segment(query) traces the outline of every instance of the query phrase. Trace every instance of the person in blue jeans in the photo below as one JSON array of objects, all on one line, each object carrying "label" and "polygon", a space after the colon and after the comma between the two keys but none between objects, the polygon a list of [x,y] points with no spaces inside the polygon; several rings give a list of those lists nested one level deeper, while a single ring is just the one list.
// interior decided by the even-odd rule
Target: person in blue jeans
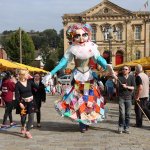
[{"label": "person in blue jeans", "polygon": [[122,74],[118,75],[118,85],[117,83],[118,90],[119,106],[119,120],[118,125],[119,123],[118,131],[120,135],[124,130],[124,132],[129,134],[130,133],[129,129],[130,123],[130,118],[132,102],[132,98],[133,92],[135,85],[135,79],[133,75],[129,75],[130,69],[130,67],[128,66],[124,66],[122,69]]},{"label": "person in blue jeans", "polygon": [[114,92],[114,86],[113,77],[109,76],[109,77],[105,84],[106,88],[107,96],[109,100],[112,100]]}]

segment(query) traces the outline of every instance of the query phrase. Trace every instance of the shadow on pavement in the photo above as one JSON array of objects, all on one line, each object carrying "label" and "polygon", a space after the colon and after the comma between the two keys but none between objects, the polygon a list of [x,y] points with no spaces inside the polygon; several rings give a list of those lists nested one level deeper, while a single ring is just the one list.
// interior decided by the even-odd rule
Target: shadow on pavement
[{"label": "shadow on pavement", "polygon": [[58,122],[43,122],[41,123],[42,127],[40,128],[36,128],[42,131],[51,131],[66,132],[79,132],[79,125],[74,123],[75,124],[71,123],[66,123],[62,122],[64,123]]},{"label": "shadow on pavement", "polygon": [[[60,132],[79,132],[79,125],[77,124],[64,123],[58,122],[42,122],[42,124],[41,122],[42,126],[41,128],[37,128],[38,130],[45,131],[52,131],[57,132],[55,131]],[[103,131],[107,131],[115,133],[117,133],[117,131],[109,128],[97,127],[91,126],[90,125],[89,130],[96,130]],[[113,121],[110,123],[115,124],[116,124],[116,121]]]},{"label": "shadow on pavement", "polygon": [[25,138],[19,131],[21,130],[19,128],[18,132],[11,131],[7,130],[0,130],[0,134],[7,134],[20,137]]}]

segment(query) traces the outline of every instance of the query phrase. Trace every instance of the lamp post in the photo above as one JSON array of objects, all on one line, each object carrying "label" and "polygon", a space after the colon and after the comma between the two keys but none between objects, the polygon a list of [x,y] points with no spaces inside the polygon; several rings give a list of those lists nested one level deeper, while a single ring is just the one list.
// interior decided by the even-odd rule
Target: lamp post
[{"label": "lamp post", "polygon": [[113,38],[110,31],[108,35],[109,49],[109,63],[112,64],[112,40]]},{"label": "lamp post", "polygon": [[116,27],[112,28],[111,26],[108,26],[104,27],[104,31],[103,29],[104,35],[104,40],[107,41],[108,41],[109,47],[109,62],[108,63],[112,64],[112,46],[113,34],[116,35],[117,33]]},{"label": "lamp post", "polygon": [[21,28],[19,28],[19,38],[20,50],[20,63],[22,63],[22,39]]}]

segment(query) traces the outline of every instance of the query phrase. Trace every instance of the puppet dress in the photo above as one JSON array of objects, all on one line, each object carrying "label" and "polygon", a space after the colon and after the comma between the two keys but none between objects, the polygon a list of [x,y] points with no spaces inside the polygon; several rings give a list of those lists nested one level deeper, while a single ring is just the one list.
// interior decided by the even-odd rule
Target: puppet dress
[{"label": "puppet dress", "polygon": [[[83,48],[83,47],[76,46],[72,46],[68,51],[67,54],[69,54],[69,57],[73,55],[75,62],[75,68],[72,73],[72,82],[71,86],[67,88],[65,93],[61,100],[55,102],[55,108],[60,115],[67,118],[77,122],[82,123],[86,125],[89,125],[95,123],[101,122],[105,118],[104,103],[104,99],[100,92],[97,84],[93,75],[93,74],[92,70],[88,67],[86,65],[90,58],[93,57],[94,53],[95,44],[93,44],[90,42],[88,46]],[[89,68],[84,72],[83,72],[77,68],[81,67],[86,68],[84,67]],[[67,59],[68,55],[66,55]],[[90,50],[89,48],[90,45]]]}]

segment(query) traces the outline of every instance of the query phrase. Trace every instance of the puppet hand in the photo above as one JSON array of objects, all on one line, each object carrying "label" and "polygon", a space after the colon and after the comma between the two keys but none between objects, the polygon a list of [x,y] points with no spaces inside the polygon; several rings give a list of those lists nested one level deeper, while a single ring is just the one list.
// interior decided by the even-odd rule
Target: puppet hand
[{"label": "puppet hand", "polygon": [[49,81],[52,77],[51,73],[50,72],[45,76],[43,77],[42,82],[45,86],[48,86]]},{"label": "puppet hand", "polygon": [[113,69],[112,65],[111,64],[107,64],[107,67],[108,71],[113,78],[117,80],[118,78]]},{"label": "puppet hand", "polygon": [[117,75],[113,74],[112,73],[112,77],[116,80],[118,80],[118,79]]}]

